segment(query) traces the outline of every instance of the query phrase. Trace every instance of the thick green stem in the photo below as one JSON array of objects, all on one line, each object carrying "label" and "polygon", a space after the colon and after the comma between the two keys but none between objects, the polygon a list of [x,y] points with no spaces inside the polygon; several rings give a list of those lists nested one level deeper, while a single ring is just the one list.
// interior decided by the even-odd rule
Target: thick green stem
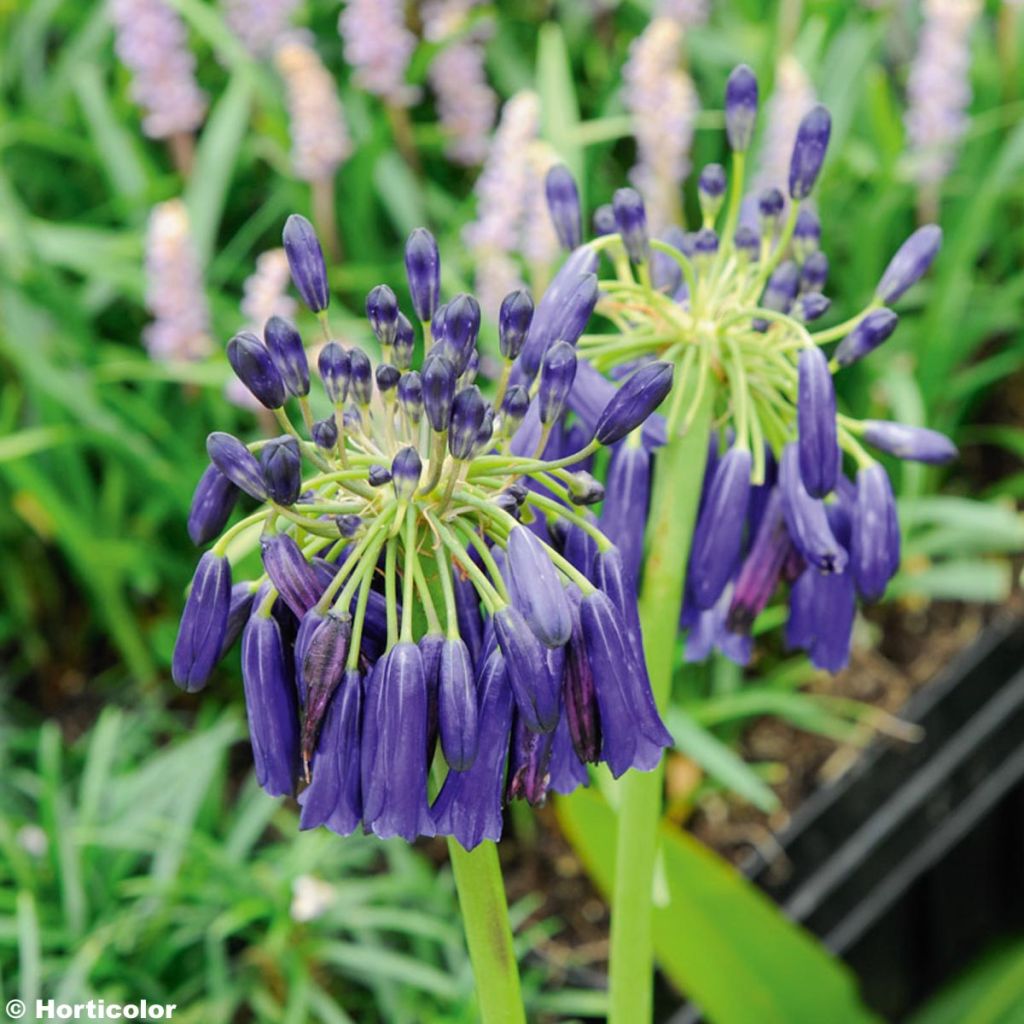
[{"label": "thick green stem", "polygon": [[[687,564],[707,454],[714,390],[710,385],[703,389],[688,431],[658,451],[647,540],[648,547],[639,606],[647,661],[654,697],[660,710],[664,709],[670,691]],[[662,799],[663,762],[652,772],[627,772],[621,785],[612,907],[610,967],[609,1024],[642,1024],[652,1019],[653,957],[652,916],[653,882]]]},{"label": "thick green stem", "polygon": [[453,838],[448,838],[448,849],[457,889],[466,937],[475,979],[481,1021],[485,1024],[525,1024],[525,1016],[502,876],[495,844],[486,840],[469,853]]}]

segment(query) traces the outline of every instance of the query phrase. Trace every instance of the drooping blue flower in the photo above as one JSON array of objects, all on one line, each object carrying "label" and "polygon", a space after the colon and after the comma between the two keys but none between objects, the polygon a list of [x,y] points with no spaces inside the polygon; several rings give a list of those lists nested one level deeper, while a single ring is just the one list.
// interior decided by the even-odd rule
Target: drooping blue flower
[{"label": "drooping blue flower", "polygon": [[195,692],[203,688],[223,652],[232,598],[231,569],[227,558],[208,550],[201,558],[195,572],[180,623],[172,659],[172,675],[174,683],[187,692]]},{"label": "drooping blue flower", "polygon": [[838,478],[841,456],[838,440],[835,391],[827,359],[818,347],[806,347],[799,353],[797,418],[799,465],[801,478],[808,493],[813,497],[823,497],[832,491]]},{"label": "drooping blue flower", "polygon": [[900,534],[891,484],[883,466],[875,463],[857,470],[856,495],[852,518],[851,561],[853,577],[858,591],[864,600],[875,601],[881,598],[889,581],[898,569],[900,558]]}]

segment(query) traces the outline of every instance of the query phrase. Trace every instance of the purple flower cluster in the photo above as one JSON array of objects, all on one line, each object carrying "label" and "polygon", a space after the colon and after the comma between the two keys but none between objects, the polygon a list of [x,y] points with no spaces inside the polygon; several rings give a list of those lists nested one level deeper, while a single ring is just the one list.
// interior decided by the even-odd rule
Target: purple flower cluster
[{"label": "purple flower cluster", "polygon": [[[836,672],[846,664],[857,603],[878,601],[900,565],[900,535],[894,495],[885,469],[864,445],[900,459],[942,464],[956,456],[956,449],[946,437],[926,428],[846,416],[837,406],[832,374],[869,354],[892,334],[899,318],[885,305],[896,301],[925,274],[939,251],[942,231],[932,224],[913,233],[890,260],[866,309],[845,323],[812,333],[809,325],[827,313],[828,260],[821,248],[820,220],[805,203],[821,175],[832,130],[826,108],[812,105],[796,127],[784,180],[787,196],[773,186],[752,197],[757,218],[741,224],[742,177],[730,183],[723,167],[714,163],[701,170],[697,189],[704,225],[693,233],[671,228],[652,238],[644,201],[634,189],[620,189],[594,219],[597,239],[580,245],[578,193],[566,169],[552,170],[548,180],[550,217],[570,255],[543,300],[565,316],[597,292],[615,333],[583,334],[560,324],[547,334],[531,328],[516,370],[530,380],[565,338],[579,349],[575,380],[567,402],[581,422],[590,427],[600,386],[615,387],[604,375],[674,373],[676,394],[667,421],[654,416],[629,436],[614,437],[601,522],[604,533],[617,544],[630,582],[640,571],[653,458],[666,437],[687,432],[703,396],[713,392],[717,428],[711,439],[690,556],[681,624],[689,632],[685,657],[702,661],[714,647],[743,664],[751,657],[751,627],[781,586],[789,586],[788,645],[807,651],[814,666]],[[743,65],[729,77],[725,99],[726,134],[735,153],[743,155],[752,141],[759,102],[757,80]],[[616,276],[597,280],[593,273],[607,252]],[[734,174],[742,176],[742,159],[734,161]],[[839,341],[829,358],[823,346]]]},{"label": "purple flower cluster", "polygon": [[[298,328],[279,316],[268,319],[260,336],[244,330],[229,341],[227,355],[240,381],[282,426],[281,436],[248,444],[224,432],[209,435],[210,464],[196,488],[188,526],[195,544],[216,543],[201,557],[183,612],[172,664],[174,681],[190,693],[204,688],[217,663],[238,637],[257,780],[273,796],[298,792],[302,828],[324,825],[343,835],[361,827],[381,837],[453,834],[466,849],[501,836],[504,800],[515,797],[541,803],[549,791],[568,792],[588,782],[587,763],[605,762],[616,777],[631,768],[652,769],[671,740],[654,704],[643,656],[634,584],[618,550],[596,525],[588,510],[605,492],[588,472],[594,452],[638,431],[672,386],[671,366],[651,362],[620,384],[579,378],[574,344],[593,311],[597,290],[570,289],[565,302],[534,304],[527,291],[513,292],[501,304],[498,338],[505,369],[492,402],[475,383],[481,322],[480,304],[466,293],[441,302],[438,248],[429,232],[418,228],[406,244],[406,268],[418,332],[387,285],[368,294],[365,313],[382,358],[375,366],[363,348],[327,341],[316,360],[324,395],[314,395],[306,350]],[[296,289],[327,332],[330,297],[323,253],[310,222],[293,215],[282,239]],[[543,352],[532,389],[515,382],[531,339],[555,337]],[[228,556],[258,545],[264,574],[237,582]],[[580,388],[592,410],[568,425],[566,406]],[[256,510],[227,526],[239,501],[256,503]],[[294,403],[302,413],[306,436],[294,427],[287,408]]]}]

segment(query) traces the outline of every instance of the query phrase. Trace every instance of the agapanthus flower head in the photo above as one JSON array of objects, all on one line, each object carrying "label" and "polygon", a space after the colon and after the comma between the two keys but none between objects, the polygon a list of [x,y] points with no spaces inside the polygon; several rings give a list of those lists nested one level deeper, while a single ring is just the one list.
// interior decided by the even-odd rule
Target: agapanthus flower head
[{"label": "agapanthus flower head", "polygon": [[[856,419],[838,410],[832,376],[883,343],[896,327],[897,315],[887,308],[927,271],[941,243],[941,230],[931,225],[916,231],[892,258],[866,308],[838,326],[816,329],[816,322],[829,316],[828,260],[821,248],[821,219],[807,207],[825,163],[832,120],[825,108],[812,105],[795,126],[784,180],[790,199],[774,184],[744,194],[744,138],[734,139],[732,168],[706,167],[697,186],[704,219],[699,230],[648,232],[644,202],[635,189],[617,189],[610,210],[615,219],[570,255],[542,300],[510,377],[516,382],[532,380],[566,333],[552,326],[584,282],[594,282],[598,303],[585,311],[596,323],[571,336],[578,357],[566,404],[597,442],[615,446],[601,522],[629,556],[627,577],[635,587],[643,541],[643,520],[634,510],[647,508],[650,490],[650,449],[689,432],[700,413],[714,425],[690,555],[682,622],[692,632],[687,657],[704,657],[714,646],[740,661],[750,657],[752,623],[780,588],[790,586],[793,623],[787,639],[808,651],[814,665],[834,671],[846,663],[856,600],[878,601],[899,565],[899,533],[888,476],[870,448],[901,458],[940,463],[956,455],[951,442],[928,429]],[[749,135],[755,125],[734,121],[741,93],[745,112],[756,113],[756,82],[745,68],[729,78],[727,129]],[[518,436],[540,437],[541,420],[527,415]],[[604,316],[615,328],[613,334],[596,326]]]},{"label": "agapanthus flower head", "polygon": [[[588,781],[584,761],[606,760],[614,774],[653,767],[670,739],[656,712],[643,660],[635,596],[616,549],[583,507],[605,493],[586,469],[602,441],[638,429],[667,390],[672,368],[660,362],[641,367],[618,390],[613,384],[593,411],[596,427],[566,426],[564,409],[576,385],[576,334],[543,349],[536,393],[504,376],[493,399],[472,381],[481,329],[480,305],[469,294],[452,297],[423,339],[425,355],[420,366],[400,365],[388,335],[404,318],[393,290],[382,284],[367,298],[367,331],[378,338],[385,361],[375,366],[361,346],[323,345],[317,363],[325,394],[306,387],[308,364],[295,327],[284,321],[267,325],[268,344],[244,332],[231,341],[232,363],[248,387],[275,412],[282,434],[247,444],[227,433],[210,435],[210,465],[197,490],[189,528],[195,540],[214,543],[199,564],[175,649],[174,680],[190,691],[204,686],[230,641],[241,632],[247,703],[258,779],[273,795],[301,790],[303,828],[323,824],[345,834],[362,825],[382,837],[453,834],[467,847],[498,835],[506,794],[541,802],[551,787],[564,792]],[[308,224],[288,222],[303,244],[292,264],[326,327],[326,281]],[[509,297],[501,327],[506,370],[512,370],[532,323],[533,301],[523,292]],[[242,554],[258,547],[264,575],[234,586],[227,552]],[[436,742],[449,772],[432,807],[428,773]],[[260,503],[254,512],[228,526],[239,489]],[[297,431],[288,412],[296,402],[307,432]],[[328,412],[314,420],[313,405]]]},{"label": "agapanthus flower head", "polygon": [[108,8],[114,25],[117,55],[132,73],[131,98],[144,109],[143,129],[150,138],[165,139],[180,134],[191,134],[201,125],[207,109],[207,98],[197,85],[195,77],[195,58],[189,50],[186,28],[175,8],[164,0],[111,0]]}]

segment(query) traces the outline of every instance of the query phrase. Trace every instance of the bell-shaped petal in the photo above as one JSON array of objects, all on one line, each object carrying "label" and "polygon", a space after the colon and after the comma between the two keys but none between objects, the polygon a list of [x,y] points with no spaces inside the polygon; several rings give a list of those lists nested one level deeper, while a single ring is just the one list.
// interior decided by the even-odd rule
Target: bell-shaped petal
[{"label": "bell-shaped petal", "polygon": [[193,576],[191,587],[182,615],[172,658],[172,677],[176,685],[188,692],[195,692],[203,688],[223,652],[232,598],[231,569],[227,558],[208,551],[201,557]]},{"label": "bell-shaped petal", "polygon": [[522,614],[534,634],[546,647],[560,647],[568,641],[572,629],[568,598],[560,575],[553,563],[546,546],[532,531],[522,526],[517,526],[508,533],[507,564],[509,588],[513,603]]},{"label": "bell-shaped petal", "polygon": [[478,753],[478,714],[473,665],[468,648],[460,638],[446,639],[440,650],[440,660],[437,670],[439,727],[442,751],[450,768],[457,771],[467,771],[472,765]]},{"label": "bell-shaped petal", "polygon": [[838,478],[841,458],[838,441],[835,392],[827,358],[818,347],[809,347],[801,350],[798,360],[798,391],[797,412],[799,467],[804,487],[812,497],[820,498],[832,492]]}]

